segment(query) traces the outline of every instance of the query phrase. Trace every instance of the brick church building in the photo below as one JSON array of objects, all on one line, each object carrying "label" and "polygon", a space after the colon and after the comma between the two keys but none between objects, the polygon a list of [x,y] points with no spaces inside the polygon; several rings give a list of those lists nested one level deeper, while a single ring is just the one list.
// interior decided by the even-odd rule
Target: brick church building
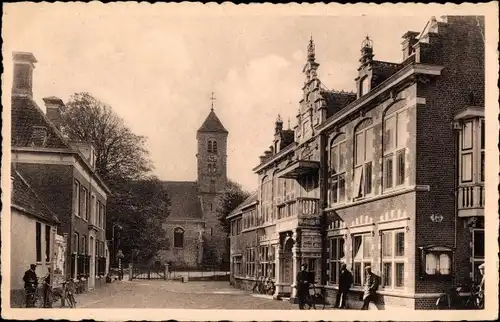
[{"label": "brick church building", "polygon": [[162,262],[169,263],[173,269],[180,268],[196,268],[202,266],[215,266],[219,267],[223,264],[226,253],[226,235],[219,223],[216,211],[217,207],[216,198],[226,185],[227,179],[227,141],[228,133],[214,111],[213,105],[211,111],[197,132],[197,181],[165,181],[164,183],[169,193],[171,205],[171,212],[165,224],[171,243],[170,249],[161,253],[160,258]]}]

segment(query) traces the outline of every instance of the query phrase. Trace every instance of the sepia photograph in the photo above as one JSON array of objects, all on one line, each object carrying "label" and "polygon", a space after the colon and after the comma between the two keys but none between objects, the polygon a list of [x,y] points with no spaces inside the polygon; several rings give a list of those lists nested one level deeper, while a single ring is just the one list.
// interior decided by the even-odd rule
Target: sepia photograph
[{"label": "sepia photograph", "polygon": [[451,5],[298,4],[274,5],[109,3],[18,3],[3,4],[2,147],[2,200],[1,227],[2,317],[11,319],[180,320],[418,320],[495,319],[498,315],[498,184],[500,179],[498,145],[498,3]]}]

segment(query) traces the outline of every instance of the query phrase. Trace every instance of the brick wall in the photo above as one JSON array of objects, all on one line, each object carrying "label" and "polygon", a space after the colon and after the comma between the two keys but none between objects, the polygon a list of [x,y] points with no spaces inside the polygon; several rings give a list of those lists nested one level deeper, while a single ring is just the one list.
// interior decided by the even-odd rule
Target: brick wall
[{"label": "brick wall", "polygon": [[[438,34],[430,35],[429,44],[424,45],[420,57],[422,63],[430,63],[444,66],[441,76],[427,83],[418,83],[417,96],[426,98],[425,105],[419,105],[417,109],[417,156],[416,173],[417,183],[430,186],[430,192],[420,192],[417,196],[417,246],[424,246],[430,244],[453,247],[455,242],[455,179],[458,174],[454,169],[456,160],[454,136],[452,125],[454,115],[466,106],[469,92],[473,90],[475,101],[474,105],[484,106],[484,43],[475,17],[456,17],[448,21],[453,22],[461,21],[461,24],[449,23],[438,23]],[[416,292],[438,292],[443,291],[450,286],[449,282],[418,281]],[[443,217],[443,223],[433,223],[430,219],[430,214],[440,213]],[[458,239],[457,249],[468,249],[467,240]],[[421,261],[417,256],[417,265]],[[462,259],[456,265],[464,263]]]},{"label": "brick wall", "polygon": [[[166,263],[171,262],[173,269],[178,268],[197,268],[199,263],[198,261],[199,257],[199,250],[202,245],[199,239],[199,232],[204,230],[203,223],[199,222],[177,221],[179,222],[166,222],[165,227],[171,244],[169,250],[161,251],[158,257],[161,262]],[[181,227],[184,231],[184,242],[182,248],[174,248],[174,229],[177,227]]]}]

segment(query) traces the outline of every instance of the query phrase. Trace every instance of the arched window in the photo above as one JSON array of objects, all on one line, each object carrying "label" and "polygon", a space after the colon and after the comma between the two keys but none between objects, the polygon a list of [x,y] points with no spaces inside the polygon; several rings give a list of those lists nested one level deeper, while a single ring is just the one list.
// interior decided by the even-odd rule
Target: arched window
[{"label": "arched window", "polygon": [[343,202],[345,199],[345,191],[346,161],[346,138],[345,134],[340,134],[333,140],[330,146],[329,179],[329,183],[328,198],[330,205],[332,205],[339,202]]},{"label": "arched window", "polygon": [[406,153],[405,149],[409,136],[407,128],[408,120],[407,109],[401,110],[401,104],[393,104],[386,112],[384,116],[383,129],[383,184],[384,190],[391,189],[397,186],[403,185],[405,182],[405,163]]},{"label": "arched window", "polygon": [[216,191],[216,185],[215,180],[211,180],[210,183],[210,192],[215,193]]},{"label": "arched window", "polygon": [[354,142],[355,147],[354,160],[354,183],[353,198],[357,198],[362,197],[372,192],[372,162],[374,154],[373,143],[373,134],[372,119],[366,119],[358,124],[355,129]]},{"label": "arched window", "polygon": [[174,230],[174,247],[178,248],[182,248],[184,243],[184,231],[182,228],[178,227],[177,226]]},{"label": "arched window", "polygon": [[208,142],[207,151],[210,153],[217,153],[217,141],[213,139],[210,139]]}]

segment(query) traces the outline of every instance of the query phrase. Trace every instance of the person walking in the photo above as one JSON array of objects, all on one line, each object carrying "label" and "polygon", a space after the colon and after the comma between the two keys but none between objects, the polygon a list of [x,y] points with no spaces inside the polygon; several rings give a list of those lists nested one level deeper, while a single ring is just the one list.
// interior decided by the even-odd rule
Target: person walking
[{"label": "person walking", "polygon": [[336,297],[336,301],[335,308],[346,308],[347,298],[348,293],[353,282],[353,277],[351,273],[347,268],[346,264],[342,263],[341,265],[339,277],[339,287],[338,292]]},{"label": "person walking", "polygon": [[306,304],[307,298],[309,294],[310,283],[309,278],[309,273],[307,270],[307,264],[302,264],[301,269],[297,275],[297,284],[296,286],[297,290],[297,294],[299,309],[302,310],[304,309],[304,305]]},{"label": "person walking", "polygon": [[34,294],[35,294],[38,287],[38,278],[36,274],[36,265],[31,263],[30,268],[25,273],[23,277],[25,291],[26,307],[34,307]]},{"label": "person walking", "polygon": [[362,310],[368,310],[369,304],[370,302],[375,301],[375,297],[376,291],[378,287],[378,277],[371,271],[371,267],[366,265],[365,270],[365,281],[364,286],[363,303]]}]

